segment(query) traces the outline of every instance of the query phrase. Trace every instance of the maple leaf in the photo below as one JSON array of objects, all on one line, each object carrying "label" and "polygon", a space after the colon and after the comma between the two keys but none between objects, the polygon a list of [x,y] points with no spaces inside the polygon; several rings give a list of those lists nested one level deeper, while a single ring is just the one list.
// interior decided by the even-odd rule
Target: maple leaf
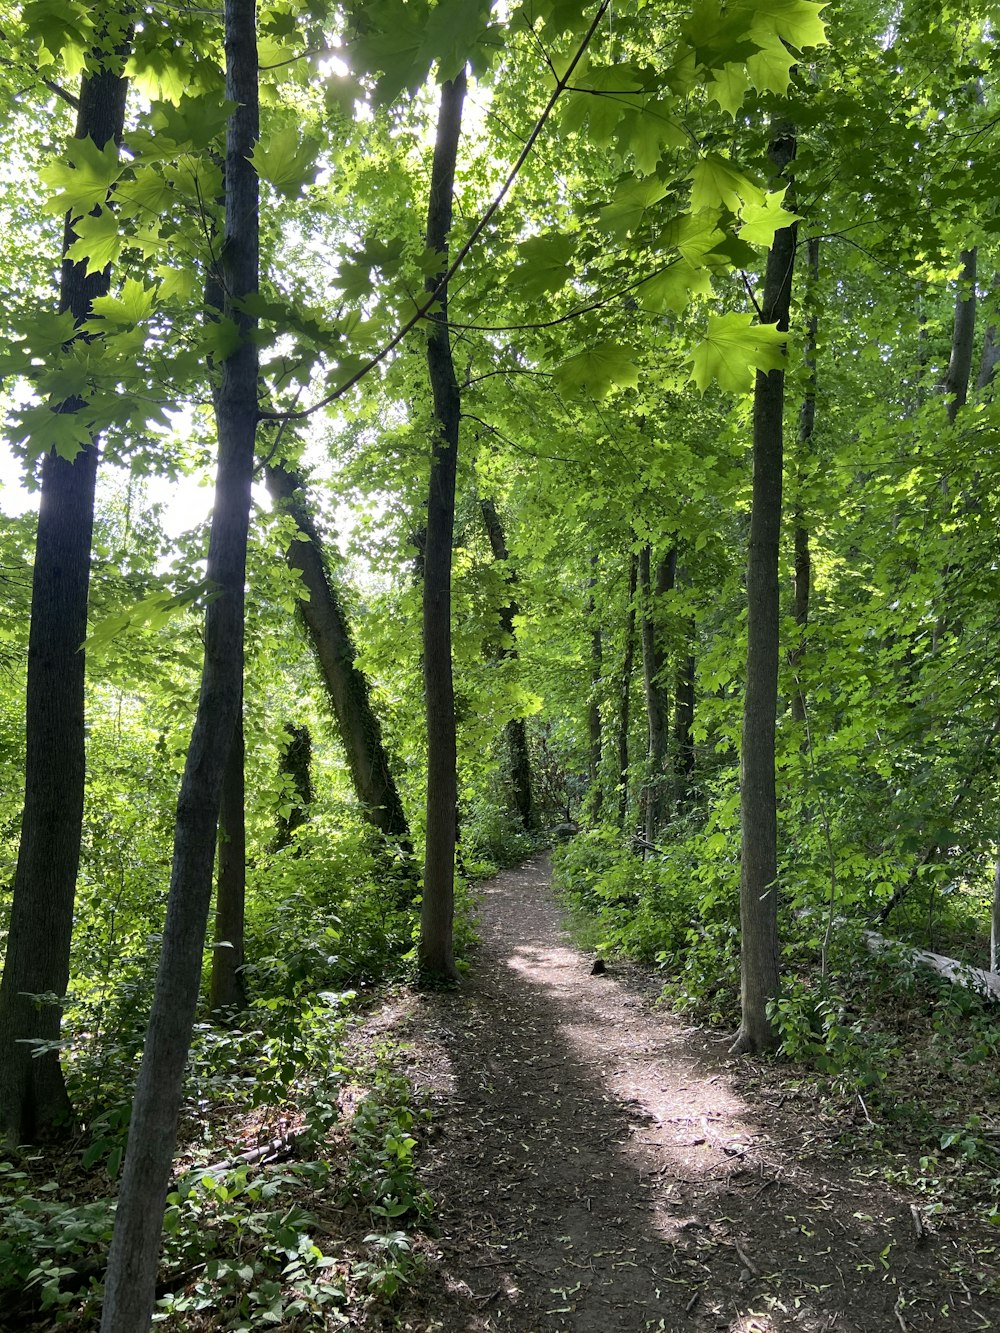
[{"label": "maple leaf", "polygon": [[769,371],[783,368],[785,364],[784,348],[788,335],[779,331],[776,324],[756,324],[749,313],[732,312],[719,316],[710,316],[706,336],[691,356],[692,368],[691,377],[703,394],[713,379],[724,392],[747,393],[753,384],[755,370]]},{"label": "maple leaf", "polygon": [[613,386],[634,387],[638,384],[638,369],[635,364],[633,350],[605,340],[567,359],[556,368],[553,377],[557,387],[564,392],[575,394],[585,393],[594,399],[604,397]]},{"label": "maple leaf", "polygon": [[46,201],[46,210],[58,214],[68,211],[77,217],[105,203],[111,187],[121,174],[118,145],[111,141],[101,150],[90,136],[71,140],[67,150],[67,161],[52,163],[42,169],[39,174],[42,181],[56,192]]}]

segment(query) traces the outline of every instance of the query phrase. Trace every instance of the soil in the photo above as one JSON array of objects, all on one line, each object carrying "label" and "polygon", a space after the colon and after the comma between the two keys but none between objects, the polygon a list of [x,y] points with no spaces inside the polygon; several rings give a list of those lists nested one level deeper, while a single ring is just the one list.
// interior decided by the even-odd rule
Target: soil
[{"label": "soil", "polygon": [[566,940],[545,857],[540,856],[484,885],[479,913],[480,947],[462,987],[452,994],[398,993],[375,1022],[406,1042],[408,1073],[434,1105],[432,1138],[422,1146],[422,1176],[438,1204],[425,1279],[393,1310],[392,1324],[413,1333],[709,1333],[780,1333],[880,1333],[939,1328],[956,1333],[1000,1327],[995,1234],[956,1218],[927,1218],[919,1201],[889,1187],[864,1152],[829,1153],[819,1102],[796,1090],[773,1063],[727,1058],[728,1040],[656,1008],[657,979],[639,966],[610,961],[604,974]]}]

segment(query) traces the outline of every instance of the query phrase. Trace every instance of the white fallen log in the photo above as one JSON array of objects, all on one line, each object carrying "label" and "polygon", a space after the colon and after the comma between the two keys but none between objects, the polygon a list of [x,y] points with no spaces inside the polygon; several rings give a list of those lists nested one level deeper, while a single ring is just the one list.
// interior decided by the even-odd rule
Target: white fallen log
[{"label": "white fallen log", "polygon": [[873,931],[863,931],[862,936],[867,947],[874,953],[899,952],[916,963],[930,969],[954,983],[974,991],[995,1002],[1000,1002],[1000,973],[973,967],[952,958],[929,951],[915,948],[887,938]]}]

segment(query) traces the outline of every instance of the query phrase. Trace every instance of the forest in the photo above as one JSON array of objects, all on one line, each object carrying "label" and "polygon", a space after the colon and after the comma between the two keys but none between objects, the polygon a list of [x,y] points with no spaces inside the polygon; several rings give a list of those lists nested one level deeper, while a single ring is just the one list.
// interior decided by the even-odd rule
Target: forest
[{"label": "forest", "polygon": [[1000,76],[990,0],[0,0],[0,382],[4,443],[0,458],[0,1330],[414,1330],[420,1333],[982,1329],[1000,1322],[1000,671],[1000,246]]}]

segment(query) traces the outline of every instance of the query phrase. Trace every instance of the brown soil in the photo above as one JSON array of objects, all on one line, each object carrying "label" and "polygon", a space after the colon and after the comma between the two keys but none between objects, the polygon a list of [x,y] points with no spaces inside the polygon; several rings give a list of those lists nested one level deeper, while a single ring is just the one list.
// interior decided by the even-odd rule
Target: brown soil
[{"label": "brown soil", "polygon": [[482,944],[466,982],[456,994],[397,996],[376,1022],[408,1042],[409,1074],[428,1093],[435,1110],[433,1138],[423,1149],[423,1175],[438,1204],[427,1278],[395,1311],[396,1326],[417,1333],[612,1333],[805,1330],[809,1333],[873,1333],[938,1328],[957,1333],[1000,1326],[994,1238],[950,1220],[918,1239],[919,1203],[889,1189],[860,1152],[846,1160],[821,1153],[816,1105],[782,1088],[780,1075],[748,1060],[727,1060],[726,1041],[654,1008],[656,980],[640,968],[612,963],[604,975],[591,975],[592,960],[568,944],[550,891],[548,862],[540,856],[484,885],[479,919]]}]

